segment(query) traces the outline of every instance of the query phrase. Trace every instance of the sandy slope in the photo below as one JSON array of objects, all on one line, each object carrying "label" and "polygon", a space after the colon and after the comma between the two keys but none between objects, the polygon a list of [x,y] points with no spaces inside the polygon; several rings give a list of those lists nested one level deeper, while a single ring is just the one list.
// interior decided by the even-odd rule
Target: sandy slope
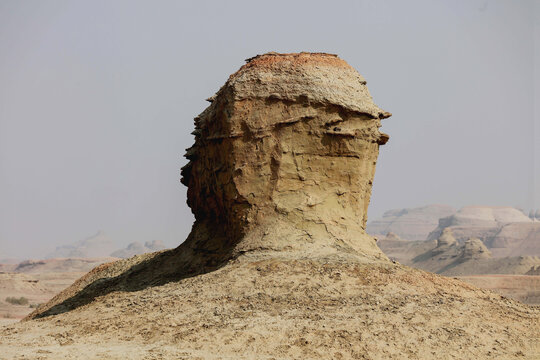
[{"label": "sandy slope", "polygon": [[[195,276],[170,280],[161,284],[138,289],[130,288],[128,282],[117,282],[118,276],[102,267],[101,272],[113,277],[106,280],[93,273],[93,283],[112,281],[118,285],[115,291],[100,292],[104,287],[87,286],[83,297],[77,297],[77,292],[71,293],[66,307],[57,312],[73,309],[56,315],[6,326],[0,330],[0,357],[26,359],[127,359],[195,358],[208,359],[298,358],[431,359],[515,358],[537,359],[539,355],[539,308],[531,307],[455,280],[386,262],[370,263],[356,256],[327,256],[309,259],[251,256],[244,255],[219,269]],[[134,277],[128,270],[123,276]]]}]

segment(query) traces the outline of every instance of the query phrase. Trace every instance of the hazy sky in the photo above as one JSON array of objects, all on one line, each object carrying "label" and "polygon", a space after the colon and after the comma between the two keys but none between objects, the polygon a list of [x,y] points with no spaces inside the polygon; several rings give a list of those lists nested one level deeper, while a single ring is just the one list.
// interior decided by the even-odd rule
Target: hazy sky
[{"label": "hazy sky", "polygon": [[381,148],[370,209],[370,220],[389,209],[443,202],[458,207],[471,204],[520,206],[525,209],[540,207],[540,157],[538,143],[540,139],[540,1],[260,1],[0,1],[0,257],[41,257],[58,245],[78,241],[102,229],[121,245],[134,241],[162,240],[171,247],[183,242],[194,220],[185,203],[186,188],[178,182],[184,151],[192,142],[193,118],[209,104],[205,102],[247,58],[265,52],[319,51],[337,53],[364,76],[376,103],[394,116],[384,121],[383,130],[391,135],[389,143]]}]

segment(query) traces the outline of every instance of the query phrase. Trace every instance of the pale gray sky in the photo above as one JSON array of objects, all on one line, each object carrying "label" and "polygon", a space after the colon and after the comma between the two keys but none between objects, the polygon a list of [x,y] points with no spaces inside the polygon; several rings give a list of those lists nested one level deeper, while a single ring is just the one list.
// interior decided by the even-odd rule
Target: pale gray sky
[{"label": "pale gray sky", "polygon": [[391,135],[390,142],[381,149],[370,209],[371,220],[387,209],[443,202],[458,207],[470,204],[521,206],[526,209],[540,206],[540,156],[534,146],[540,139],[539,113],[540,65],[540,3],[534,0],[494,1],[275,1],[0,1],[0,257],[41,257],[58,245],[78,241],[102,229],[121,245],[133,241],[162,240],[171,247],[181,243],[189,232],[193,218],[185,203],[186,190],[179,182],[179,168],[186,162],[181,156],[192,141],[193,118],[207,106],[206,101],[247,58],[265,52],[321,51],[339,54],[366,78],[376,103],[395,115],[384,122],[383,130]]}]

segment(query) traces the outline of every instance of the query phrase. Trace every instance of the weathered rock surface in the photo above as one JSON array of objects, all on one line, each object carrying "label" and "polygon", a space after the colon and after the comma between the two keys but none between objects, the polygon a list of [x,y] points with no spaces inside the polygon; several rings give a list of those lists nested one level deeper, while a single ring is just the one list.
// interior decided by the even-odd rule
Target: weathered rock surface
[{"label": "weathered rock surface", "polygon": [[222,257],[255,250],[277,251],[332,252],[345,249],[373,257],[385,257],[365,231],[367,214],[379,145],[388,141],[388,136],[379,131],[380,120],[391,115],[374,105],[362,76],[335,55],[302,53],[298,54],[272,54],[255,57],[234,74],[211,100],[211,105],[195,119],[195,143],[187,152],[186,157],[191,160],[182,170],[182,181],[188,188],[188,203],[197,219],[187,243],[194,248],[210,248]]},{"label": "weathered rock surface", "polygon": [[372,235],[382,238],[389,232],[396,233],[402,240],[417,241],[421,241],[426,240],[429,234],[436,229],[439,223],[439,219],[450,216],[455,213],[454,209],[447,205],[441,205],[436,204],[413,208],[399,209],[386,211],[382,218],[369,222],[367,226],[367,232]]},{"label": "weathered rock surface", "polygon": [[392,263],[380,252],[373,238],[365,233],[367,210],[378,149],[389,137],[379,132],[380,119],[389,115],[375,106],[360,75],[335,55],[302,53],[298,54],[268,54],[250,59],[218,92],[209,108],[196,119],[195,145],[187,151],[190,162],[183,170],[183,183],[188,186],[188,201],[197,219],[187,240],[176,249],[138,256],[97,267],[20,323],[0,330],[2,355],[32,356],[40,350],[39,357],[53,359],[85,356],[97,358],[278,358],[282,359],[361,358],[369,359],[436,358],[534,358],[538,353],[538,310],[464,283]]}]

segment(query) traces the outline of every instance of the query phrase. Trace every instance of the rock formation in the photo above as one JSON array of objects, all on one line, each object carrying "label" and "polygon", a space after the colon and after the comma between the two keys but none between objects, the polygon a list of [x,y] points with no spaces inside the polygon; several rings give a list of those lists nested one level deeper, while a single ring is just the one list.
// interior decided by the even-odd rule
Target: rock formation
[{"label": "rock formation", "polygon": [[46,256],[47,259],[60,258],[104,258],[109,257],[116,247],[113,241],[102,231],[98,231],[95,235],[89,237],[72,244],[64,245],[57,247],[54,252],[51,253]]},{"label": "rock formation", "polygon": [[449,248],[457,245],[458,243],[454,236],[453,235],[452,230],[449,228],[445,228],[442,233],[440,237],[437,240],[437,249],[439,249],[442,251]]},{"label": "rock formation", "polygon": [[[445,230],[451,230],[454,237],[460,244],[472,237],[479,238],[490,251],[493,257],[532,256],[540,256],[540,223],[529,219],[521,210],[507,207],[473,206],[464,207],[456,213],[449,206],[441,205],[429,205],[422,207],[411,209],[391,210],[386,212],[382,218],[368,223],[367,228],[368,233],[380,239],[379,245],[387,255],[403,259],[402,255],[412,255],[415,251],[433,247],[432,241],[438,241]],[[401,240],[418,241],[427,239],[427,244],[405,244],[401,242],[395,242],[386,232],[396,234]],[[534,211],[531,211],[530,216],[534,217]],[[440,214],[441,218],[437,219]]]},{"label": "rock formation", "polygon": [[365,231],[368,205],[378,149],[389,137],[379,132],[380,120],[390,115],[374,105],[362,77],[337,56],[325,54],[268,54],[252,58],[210,99],[211,104],[196,120],[195,145],[186,152],[190,162],[182,171],[182,182],[188,186],[188,203],[197,219],[187,240],[176,249],[143,255],[99,266],[30,315],[25,322],[1,329],[2,355],[24,357],[40,352],[43,358],[56,359],[78,354],[104,358],[277,358],[281,359],[362,358],[366,359],[415,358],[457,358],[465,356],[472,358],[531,356],[537,355],[538,311],[519,303],[457,281],[389,262]]},{"label": "rock formation", "polygon": [[388,140],[388,136],[379,131],[381,119],[391,116],[374,104],[362,76],[336,55],[302,53],[298,54],[268,54],[252,58],[210,99],[211,105],[195,119],[195,143],[185,154],[190,161],[182,170],[182,181],[188,188],[188,204],[197,218],[188,242],[195,248],[210,250],[223,256],[254,250],[314,252],[344,249],[370,256],[383,257],[375,242],[365,231],[367,213],[379,146]]},{"label": "rock formation", "polygon": [[491,258],[491,254],[487,248],[480,239],[474,238],[470,238],[464,243],[463,247],[461,261]]},{"label": "rock formation", "polygon": [[405,241],[398,236],[398,235],[392,232],[388,232],[384,240],[389,241],[399,241],[397,242]]},{"label": "rock formation", "polygon": [[531,266],[531,267],[525,274],[525,275],[536,276],[540,276],[540,265],[535,265],[537,266]]},{"label": "rock formation", "polygon": [[529,218],[534,221],[540,221],[540,209],[535,210],[531,209],[529,212]]},{"label": "rock formation", "polygon": [[162,242],[158,240],[151,241],[153,242],[148,241],[143,244],[139,242],[133,242],[129,244],[126,248],[122,249],[112,252],[110,256],[120,258],[128,258],[133,256],[142,254],[150,252],[158,251],[166,249],[166,247]]},{"label": "rock formation", "polygon": [[403,264],[428,271],[449,276],[458,276],[492,274],[502,274],[521,275],[526,274],[532,266],[540,266],[540,258],[533,256],[522,256],[493,258],[490,250],[479,239],[471,238],[460,245],[453,236],[451,228],[446,228],[440,238],[435,241],[411,242],[384,239],[378,242],[387,256],[398,261]]},{"label": "rock formation", "polygon": [[[494,274],[521,275],[525,274],[534,266],[540,266],[540,259],[536,256],[524,256],[502,257],[493,258],[491,250],[479,239],[471,238],[461,244],[454,238],[452,227],[444,229],[438,240],[416,241],[403,241],[391,234],[377,243],[388,257],[403,264],[428,271],[449,276],[460,276]],[[532,224],[520,224],[524,225],[534,225]],[[521,223],[514,223],[515,226]]]},{"label": "rock formation", "polygon": [[412,258],[416,256],[432,249],[433,247],[433,242],[429,242],[409,241],[401,239],[398,235],[390,231],[384,238],[377,238],[377,245],[392,261],[396,261],[405,264]]},{"label": "rock formation", "polygon": [[433,240],[437,239],[445,228],[451,227],[454,235],[459,242],[463,242],[472,237],[478,238],[485,243],[491,238],[496,235],[503,225],[514,223],[529,223],[532,221],[527,216],[517,209],[510,207],[478,206],[468,206],[461,209],[453,215],[440,219],[438,227],[428,235],[428,240]]},{"label": "rock formation", "polygon": [[440,219],[438,227],[428,235],[428,240],[434,240],[440,237],[443,230],[447,228],[451,229],[456,239],[461,243],[472,237],[480,239],[492,253],[494,257],[501,257],[527,255],[540,256],[540,224],[531,220],[527,216],[517,209],[508,207],[469,206],[461,209],[453,215]]},{"label": "rock formation", "polygon": [[493,254],[494,257],[519,256],[521,255],[540,256],[540,222],[529,222],[531,223],[520,222],[503,225],[495,235],[485,240],[485,244]]},{"label": "rock formation", "polygon": [[399,209],[386,211],[381,219],[377,219],[368,223],[367,227],[367,231],[370,235],[379,236],[392,232],[396,234],[404,240],[415,241],[421,241],[426,240],[428,235],[437,228],[440,218],[451,216],[455,211],[451,206],[435,204],[415,208]]}]

